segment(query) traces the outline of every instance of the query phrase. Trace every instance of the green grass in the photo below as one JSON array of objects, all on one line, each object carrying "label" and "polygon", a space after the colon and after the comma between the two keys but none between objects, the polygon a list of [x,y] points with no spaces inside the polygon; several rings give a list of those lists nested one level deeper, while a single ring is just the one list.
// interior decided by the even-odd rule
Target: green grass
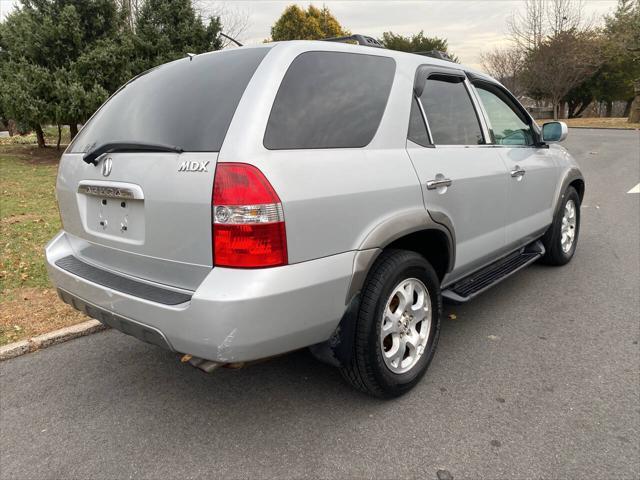
[{"label": "green grass", "polygon": [[57,163],[30,158],[20,153],[12,152],[8,153],[0,148],[0,243],[2,251],[2,257],[0,265],[0,280],[2,284],[1,300],[5,298],[5,292],[21,287],[45,287],[49,285],[44,262],[44,246],[60,227],[60,223],[55,198],[55,181],[57,169]]},{"label": "green grass", "polygon": [[[4,145],[33,145],[37,144],[37,139],[35,133],[32,132],[25,135],[15,135],[12,137],[4,137],[0,138],[0,147]],[[57,126],[45,126],[43,129],[45,136],[45,141],[47,146],[56,146],[58,134]],[[62,130],[61,145],[65,145],[69,143],[70,138],[69,127],[63,125]]]},{"label": "green grass", "polygon": [[45,265],[44,247],[61,227],[55,197],[55,185],[58,162],[61,151],[51,148],[40,149],[33,145],[12,144],[0,146],[0,248],[2,255],[0,266],[0,346],[84,321],[86,317],[57,299],[56,291],[49,283]]}]

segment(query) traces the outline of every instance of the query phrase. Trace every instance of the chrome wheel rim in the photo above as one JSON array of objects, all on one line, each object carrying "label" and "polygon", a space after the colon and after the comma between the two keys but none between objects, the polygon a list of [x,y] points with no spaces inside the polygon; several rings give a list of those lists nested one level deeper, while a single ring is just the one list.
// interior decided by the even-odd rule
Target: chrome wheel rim
[{"label": "chrome wheel rim", "polygon": [[390,371],[396,374],[401,374],[410,371],[418,362],[424,353],[430,337],[432,317],[430,296],[425,284],[415,278],[409,278],[399,283],[393,290],[386,303],[382,316],[382,322],[380,330],[380,346],[385,364]]},{"label": "chrome wheel rim", "polygon": [[575,240],[577,219],[577,214],[575,202],[570,199],[565,205],[561,228],[561,247],[564,253],[568,253],[571,249]]}]

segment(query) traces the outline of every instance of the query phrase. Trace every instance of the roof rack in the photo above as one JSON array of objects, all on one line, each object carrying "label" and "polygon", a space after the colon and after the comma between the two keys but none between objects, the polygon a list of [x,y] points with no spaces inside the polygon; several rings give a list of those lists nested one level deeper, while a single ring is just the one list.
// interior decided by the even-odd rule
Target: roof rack
[{"label": "roof rack", "polygon": [[346,43],[351,43],[355,42],[359,45],[361,45],[378,48],[385,48],[382,44],[372,37],[367,36],[358,34],[348,36],[336,37],[323,39],[323,41],[337,42]]},{"label": "roof rack", "polygon": [[[336,37],[321,39],[324,41],[346,43],[355,43],[360,45],[378,48],[387,48],[373,37],[359,34],[354,34],[348,36]],[[419,55],[426,56],[454,63],[458,63],[446,52],[437,50],[428,51],[410,52]]]},{"label": "roof rack", "polygon": [[436,50],[430,50],[432,51],[415,52],[413,53],[420,55],[426,56],[455,63],[456,63],[453,59],[447,52]]}]

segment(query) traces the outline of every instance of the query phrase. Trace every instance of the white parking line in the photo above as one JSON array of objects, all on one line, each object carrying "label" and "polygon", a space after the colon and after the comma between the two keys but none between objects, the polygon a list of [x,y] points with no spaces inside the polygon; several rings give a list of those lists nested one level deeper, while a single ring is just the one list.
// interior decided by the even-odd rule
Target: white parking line
[{"label": "white parking line", "polygon": [[631,194],[632,193],[640,193],[640,183],[638,184],[627,192],[627,193]]}]

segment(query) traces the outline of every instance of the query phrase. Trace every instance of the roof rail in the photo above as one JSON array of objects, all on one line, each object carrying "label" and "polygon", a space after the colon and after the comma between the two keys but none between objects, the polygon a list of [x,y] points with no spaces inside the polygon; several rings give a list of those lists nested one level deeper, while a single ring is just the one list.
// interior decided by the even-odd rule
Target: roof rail
[{"label": "roof rail", "polygon": [[416,54],[430,57],[451,62],[456,63],[453,59],[447,52],[436,50],[430,50],[432,51],[413,52]]},{"label": "roof rail", "polygon": [[354,34],[354,35],[321,39],[324,41],[348,43],[356,42],[359,46],[360,45],[368,46],[378,48],[385,48],[379,41],[372,37],[358,34]]}]

